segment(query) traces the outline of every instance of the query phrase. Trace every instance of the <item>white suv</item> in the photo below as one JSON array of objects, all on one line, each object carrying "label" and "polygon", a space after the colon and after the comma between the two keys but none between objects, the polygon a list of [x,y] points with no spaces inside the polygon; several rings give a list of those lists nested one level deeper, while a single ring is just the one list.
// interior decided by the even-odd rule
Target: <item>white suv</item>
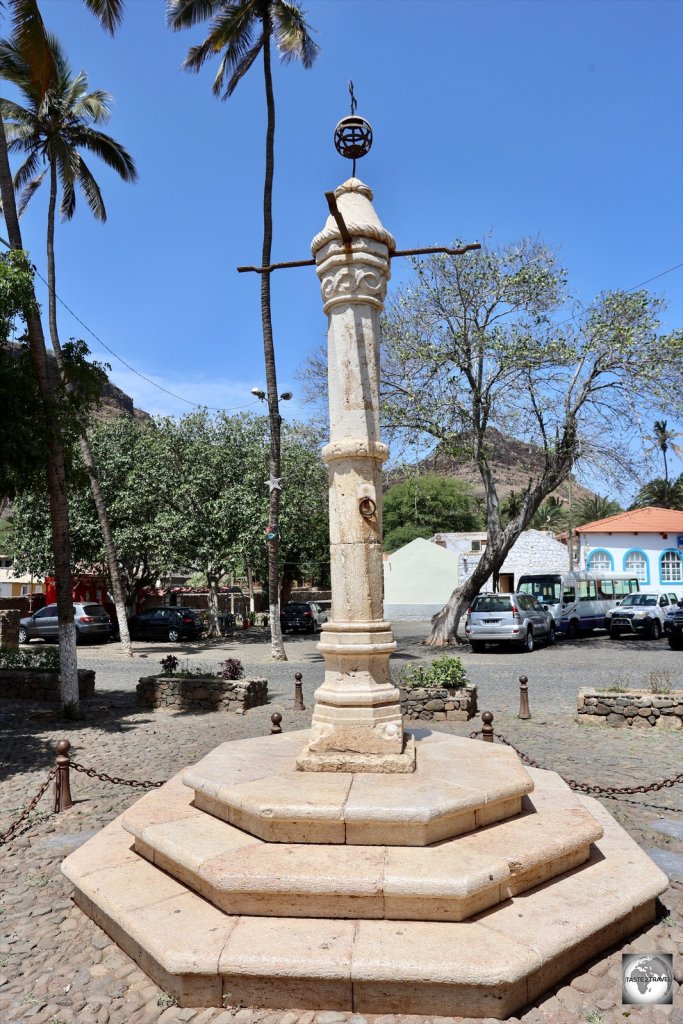
[{"label": "white suv", "polygon": [[606,613],[606,626],[612,639],[616,639],[622,634],[643,634],[651,639],[658,639],[664,631],[664,623],[668,613],[672,610],[672,606],[677,607],[677,594],[659,589],[658,591],[641,591],[627,595],[618,605]]}]

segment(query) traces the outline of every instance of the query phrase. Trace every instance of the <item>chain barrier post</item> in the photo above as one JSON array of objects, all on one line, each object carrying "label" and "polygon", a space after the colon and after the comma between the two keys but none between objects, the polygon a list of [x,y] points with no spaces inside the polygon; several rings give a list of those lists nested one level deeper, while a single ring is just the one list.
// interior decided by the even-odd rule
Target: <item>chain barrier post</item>
[{"label": "chain barrier post", "polygon": [[531,718],[528,695],[528,678],[524,675],[520,675],[519,679],[520,687],[520,698],[519,719],[523,720],[527,720]]},{"label": "chain barrier post", "polygon": [[489,712],[484,712],[481,717],[483,722],[482,731],[482,738],[484,742],[494,743],[493,713]]},{"label": "chain barrier post", "polygon": [[282,722],[282,715],[276,712],[271,715],[271,734],[282,734],[281,720]]},{"label": "chain barrier post", "polygon": [[294,710],[297,711],[302,711],[306,709],[303,701],[302,684],[302,672],[295,672],[295,687]]},{"label": "chain barrier post", "polygon": [[54,792],[54,812],[58,813],[70,809],[73,804],[70,789],[70,778],[69,773],[70,763],[69,752],[71,745],[67,738],[58,742],[56,746],[56,768]]}]

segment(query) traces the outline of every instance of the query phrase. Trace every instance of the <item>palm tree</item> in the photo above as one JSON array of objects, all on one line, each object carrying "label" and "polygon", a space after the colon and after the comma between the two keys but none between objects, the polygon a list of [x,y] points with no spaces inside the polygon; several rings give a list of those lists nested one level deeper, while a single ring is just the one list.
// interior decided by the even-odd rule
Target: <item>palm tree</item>
[{"label": "palm tree", "polygon": [[[60,375],[65,379],[63,357],[57,328],[54,238],[58,183],[61,187],[61,219],[70,220],[75,210],[77,183],[96,218],[105,222],[106,211],[100,190],[80,151],[85,149],[96,154],[126,181],[135,181],[136,175],[133,160],[120,144],[92,126],[108,121],[110,95],[100,90],[88,92],[87,75],[82,71],[75,77],[56,37],[47,34],[47,40],[54,72],[49,89],[42,95],[31,67],[15,41],[0,41],[0,75],[17,86],[25,98],[26,106],[0,99],[0,106],[6,123],[9,149],[27,156],[14,178],[15,189],[21,190],[19,216],[48,174],[50,186],[47,229],[48,313],[51,339]],[[132,655],[126,615],[125,600],[112,533],[91,447],[83,424],[79,441],[102,531],[124,654]]]},{"label": "palm tree", "polygon": [[[270,267],[272,239],[272,199],[274,164],[275,109],[271,65],[271,37],[275,38],[276,45],[283,60],[299,59],[306,69],[311,67],[318,52],[299,4],[288,0],[167,0],[167,22],[174,31],[190,27],[210,17],[211,21],[208,35],[201,44],[191,47],[184,63],[186,69],[198,72],[209,59],[222,55],[211,91],[226,100],[262,53],[267,113],[263,221],[262,268]],[[279,527],[281,454],[280,449],[280,417],[271,314],[270,273],[261,272],[261,310],[270,434],[270,482],[268,562],[268,583],[272,657],[277,660],[286,660],[279,619]]]},{"label": "palm tree", "polygon": [[676,480],[671,482],[667,479],[656,478],[644,484],[638,492],[631,507],[634,509],[652,506],[683,511],[683,474]]},{"label": "palm tree", "polygon": [[622,511],[621,506],[615,501],[599,494],[593,494],[578,501],[576,505],[576,525],[580,526],[603,519],[616,514]]},{"label": "palm tree", "polygon": [[567,515],[562,499],[554,495],[550,495],[539,507],[531,520],[529,525],[533,529],[548,531],[556,533],[562,530],[566,527]]},{"label": "palm tree", "polygon": [[668,466],[667,454],[669,450],[673,451],[679,457],[683,456],[683,448],[676,443],[676,439],[682,436],[680,433],[667,428],[667,420],[655,421],[653,427],[653,435],[645,437],[645,440],[651,442],[650,446],[650,450],[658,449],[661,452],[664,466],[664,482],[668,488],[669,483]]},{"label": "palm tree", "polygon": [[[73,618],[69,523],[64,448],[56,412],[55,396],[47,367],[47,355],[39,308],[34,294],[26,319],[30,355],[40,395],[46,427],[47,457],[46,469],[56,581],[59,628],[60,677],[60,699],[65,715],[78,715],[79,699],[75,629]],[[36,0],[7,0],[0,5],[0,11],[10,7],[16,37],[34,67],[41,68],[40,85],[44,96],[52,76],[44,25]],[[11,250],[24,251],[12,180],[4,122],[0,113],[0,193]],[[122,15],[123,0],[83,0],[112,35]]]}]

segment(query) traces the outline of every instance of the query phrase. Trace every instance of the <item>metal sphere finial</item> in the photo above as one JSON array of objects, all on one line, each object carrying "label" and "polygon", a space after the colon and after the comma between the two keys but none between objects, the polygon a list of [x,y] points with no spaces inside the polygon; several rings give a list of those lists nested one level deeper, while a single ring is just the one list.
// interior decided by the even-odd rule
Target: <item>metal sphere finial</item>
[{"label": "metal sphere finial", "polygon": [[349,91],[351,98],[351,115],[340,120],[335,129],[334,136],[334,144],[339,154],[346,158],[353,160],[353,175],[355,178],[355,162],[368,153],[372,145],[373,137],[372,128],[368,121],[356,114],[357,104],[353,88],[353,82],[349,81]]}]

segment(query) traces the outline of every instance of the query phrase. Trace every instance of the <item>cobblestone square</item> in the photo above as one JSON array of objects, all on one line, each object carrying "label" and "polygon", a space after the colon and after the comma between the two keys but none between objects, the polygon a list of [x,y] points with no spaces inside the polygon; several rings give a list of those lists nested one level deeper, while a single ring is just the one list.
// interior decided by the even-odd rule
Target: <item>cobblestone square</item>
[{"label": "cobblestone square", "polygon": [[[284,731],[308,727],[315,689],[322,681],[323,662],[311,637],[287,639],[288,663],[270,663],[268,638],[261,629],[220,640],[182,645],[136,643],[133,661],[123,659],[115,646],[79,648],[79,667],[96,669],[96,695],[83,703],[84,720],[65,725],[52,706],[24,701],[2,700],[0,833],[6,830],[32,798],[53,764],[55,743],[68,736],[74,761],[121,779],[163,780],[225,740],[269,734],[271,713],[280,712]],[[60,873],[60,860],[136,800],[140,791],[71,772],[74,808],[58,816],[51,813],[52,792],[46,793],[19,837],[0,849],[0,1024],[22,1021],[46,1024],[149,1024],[179,1021],[199,1024],[343,1024],[364,1024],[360,1015],[262,1010],[246,1007],[218,1009],[178,1009],[109,938],[71,904],[69,885]],[[683,734],[653,729],[585,729],[574,722],[579,687],[641,686],[645,674],[653,670],[673,671],[683,683],[682,657],[663,643],[628,638],[615,643],[601,635],[538,650],[531,655],[493,649],[475,656],[468,647],[457,649],[478,692],[480,710],[494,713],[494,729],[543,766],[579,782],[618,787],[643,785],[677,775],[683,768]],[[543,1022],[683,1021],[683,788],[678,786],[602,800],[611,813],[669,874],[672,882],[663,897],[659,922],[636,940],[587,966],[513,1021]],[[187,663],[215,668],[226,656],[242,659],[246,675],[267,677],[270,705],[240,714],[140,710],[134,703],[137,679],[158,671],[161,658],[171,652]],[[621,1006],[621,953],[673,953],[677,984],[672,1007]],[[427,623],[397,623],[394,628],[399,646],[391,670],[441,653],[420,646]],[[425,726],[465,736],[482,725],[477,718],[471,722],[424,722]],[[528,675],[531,720],[519,721],[519,674]],[[294,712],[294,672],[302,671],[306,711]],[[434,1019],[425,1005],[423,1017],[375,1017],[376,1024]]]}]

